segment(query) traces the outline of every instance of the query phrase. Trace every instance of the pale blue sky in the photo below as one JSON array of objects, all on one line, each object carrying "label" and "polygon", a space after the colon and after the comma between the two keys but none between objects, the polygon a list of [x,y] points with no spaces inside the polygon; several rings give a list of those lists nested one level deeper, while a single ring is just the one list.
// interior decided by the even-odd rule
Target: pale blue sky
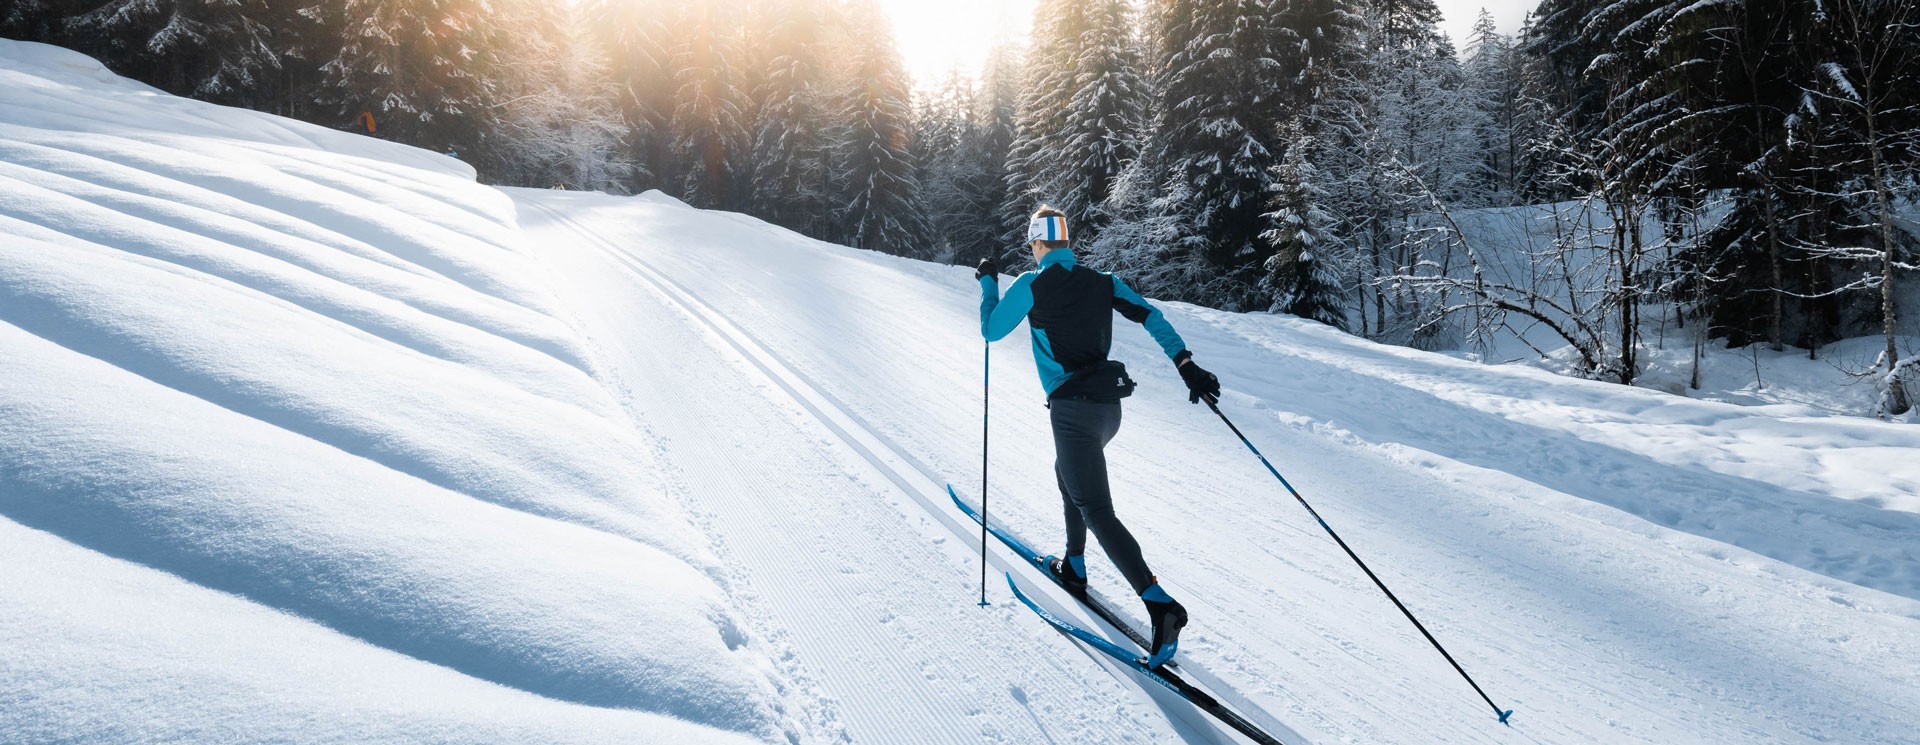
[{"label": "pale blue sky", "polygon": [[[881,0],[894,24],[900,50],[915,79],[923,84],[934,84],[957,66],[970,73],[976,73],[985,56],[986,49],[1001,37],[1025,38],[1037,0]],[[1443,29],[1461,46],[1482,6],[1493,12],[1502,32],[1513,33],[1537,0],[1436,0],[1444,16]]]}]

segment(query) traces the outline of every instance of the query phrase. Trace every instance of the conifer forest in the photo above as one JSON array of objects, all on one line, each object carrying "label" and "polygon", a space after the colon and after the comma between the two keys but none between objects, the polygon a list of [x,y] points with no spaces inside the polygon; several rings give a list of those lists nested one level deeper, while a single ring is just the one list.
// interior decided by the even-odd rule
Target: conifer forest
[{"label": "conifer forest", "polygon": [[1909,0],[1543,0],[1515,34],[1501,34],[1485,12],[1467,39],[1447,38],[1433,0],[1046,0],[1024,39],[995,46],[983,66],[935,82],[910,80],[882,9],[864,0],[0,0],[0,36],[61,44],[169,92],[283,115],[453,154],[494,184],[632,193],[655,189],[699,207],[744,212],[818,239],[918,259],[1021,268],[1027,214],[1048,203],[1072,216],[1077,250],[1094,267],[1123,272],[1142,294],[1230,310],[1285,312],[1377,340],[1429,349],[1481,350],[1500,334],[1549,337],[1575,375],[1632,384],[1653,337],[1820,354],[1836,339],[1884,336],[1885,351],[1855,372],[1882,387],[1886,412],[1905,412],[1920,381],[1910,348],[1920,290],[1920,4]]}]

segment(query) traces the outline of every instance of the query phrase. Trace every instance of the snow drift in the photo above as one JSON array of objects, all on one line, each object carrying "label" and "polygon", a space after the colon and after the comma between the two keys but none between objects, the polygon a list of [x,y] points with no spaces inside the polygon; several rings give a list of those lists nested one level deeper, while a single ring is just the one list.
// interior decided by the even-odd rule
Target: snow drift
[{"label": "snow drift", "polygon": [[0,41],[0,367],[0,545],[7,554],[0,631],[15,654],[0,671],[0,740],[72,739],[283,739],[330,721],[340,739],[579,740],[718,740],[728,731],[768,738],[787,727],[765,653],[738,628],[706,543],[660,486],[646,448],[593,377],[591,355],[565,319],[517,230],[514,206],[451,158],[272,117],[174,98],[112,76],[89,59],[46,46]]}]

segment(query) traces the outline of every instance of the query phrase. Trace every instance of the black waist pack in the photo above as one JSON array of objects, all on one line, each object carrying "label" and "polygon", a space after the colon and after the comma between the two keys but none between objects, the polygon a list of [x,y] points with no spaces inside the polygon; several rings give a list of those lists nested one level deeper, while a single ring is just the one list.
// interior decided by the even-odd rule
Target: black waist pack
[{"label": "black waist pack", "polygon": [[1069,399],[1099,402],[1117,402],[1131,394],[1137,384],[1128,375],[1123,363],[1113,360],[1106,360],[1075,373],[1050,395],[1049,399]]}]

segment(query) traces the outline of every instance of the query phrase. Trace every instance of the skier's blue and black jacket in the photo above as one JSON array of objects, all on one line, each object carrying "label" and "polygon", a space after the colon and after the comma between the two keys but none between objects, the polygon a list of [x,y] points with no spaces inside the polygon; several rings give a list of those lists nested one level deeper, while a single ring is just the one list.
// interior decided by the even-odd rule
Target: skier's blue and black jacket
[{"label": "skier's blue and black jacket", "polygon": [[1107,361],[1112,335],[1112,313],[1116,311],[1127,319],[1142,324],[1170,359],[1185,351],[1185,343],[1161,312],[1114,275],[1079,266],[1071,250],[1063,248],[1047,252],[1035,270],[1021,274],[1001,297],[996,276],[982,277],[981,321],[983,337],[994,342],[1013,332],[1023,318],[1029,321],[1034,355],[1043,387],[1050,396],[1078,372]]}]

